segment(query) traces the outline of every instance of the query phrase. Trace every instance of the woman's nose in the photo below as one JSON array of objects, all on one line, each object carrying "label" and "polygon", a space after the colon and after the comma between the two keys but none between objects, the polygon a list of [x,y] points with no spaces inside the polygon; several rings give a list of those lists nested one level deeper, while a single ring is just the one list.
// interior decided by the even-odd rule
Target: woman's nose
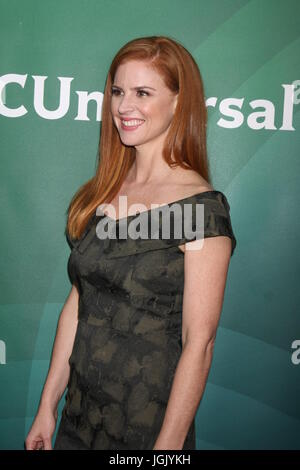
[{"label": "woman's nose", "polygon": [[118,106],[118,110],[120,113],[124,112],[128,110],[132,110],[134,108],[134,104],[133,99],[128,96],[125,96],[124,94],[124,96],[120,98],[119,104]]}]

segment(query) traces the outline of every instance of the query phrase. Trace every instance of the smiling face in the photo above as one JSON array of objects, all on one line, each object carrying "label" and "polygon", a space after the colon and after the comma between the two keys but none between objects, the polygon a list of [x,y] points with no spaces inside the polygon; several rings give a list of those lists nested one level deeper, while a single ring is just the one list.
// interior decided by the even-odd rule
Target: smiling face
[{"label": "smiling face", "polygon": [[125,145],[138,147],[150,142],[163,141],[167,133],[174,114],[177,101],[177,95],[175,95],[167,88],[159,74],[145,62],[132,60],[120,65],[117,69],[111,91],[112,95],[111,100],[111,112],[114,123],[119,133],[121,141]]}]

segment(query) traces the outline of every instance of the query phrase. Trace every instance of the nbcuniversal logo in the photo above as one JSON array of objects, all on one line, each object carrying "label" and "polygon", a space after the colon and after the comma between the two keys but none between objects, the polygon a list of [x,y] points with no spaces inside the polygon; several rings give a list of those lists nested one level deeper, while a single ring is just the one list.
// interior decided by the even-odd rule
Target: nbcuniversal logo
[{"label": "nbcuniversal logo", "polygon": [[[270,130],[296,131],[293,125],[293,120],[294,106],[300,103],[300,80],[296,80],[290,84],[280,84],[283,89],[282,95],[281,126],[278,129],[275,125],[275,106],[272,101],[265,99],[256,99],[249,102],[245,103],[245,98],[227,98],[220,100],[216,97],[210,97],[206,99],[206,106],[211,108],[218,109],[222,116],[217,122],[218,126],[229,129],[233,129],[241,127],[245,120],[245,110],[243,113],[243,108],[249,107],[254,111],[247,114],[246,121],[247,125],[250,129],[257,130],[263,129]],[[34,81],[33,102],[34,109],[37,115],[44,119],[53,120],[57,120],[66,116],[69,110],[71,97],[71,83],[75,77],[57,77],[60,83],[58,88],[58,107],[54,110],[45,109],[44,100],[47,76],[22,74],[15,74],[11,73],[0,76],[0,115],[9,118],[16,118],[24,116],[28,111],[25,106],[20,103],[20,107],[10,108],[7,104],[5,99],[6,93],[6,86],[11,85],[18,87],[25,88],[30,79]],[[90,101],[96,102],[96,120],[100,122],[103,97],[103,93],[96,91],[91,92],[85,91],[75,91],[78,101],[77,114],[73,120],[85,121],[89,121],[88,112],[88,106]]]}]

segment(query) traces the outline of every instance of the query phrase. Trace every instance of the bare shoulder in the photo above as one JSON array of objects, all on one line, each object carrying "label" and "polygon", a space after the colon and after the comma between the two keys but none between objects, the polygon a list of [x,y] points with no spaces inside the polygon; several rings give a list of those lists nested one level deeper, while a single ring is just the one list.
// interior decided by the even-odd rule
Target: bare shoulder
[{"label": "bare shoulder", "polygon": [[180,194],[184,197],[203,192],[210,191],[214,190],[213,186],[194,170],[189,170],[179,169],[176,178],[178,186],[177,189],[179,196]]}]

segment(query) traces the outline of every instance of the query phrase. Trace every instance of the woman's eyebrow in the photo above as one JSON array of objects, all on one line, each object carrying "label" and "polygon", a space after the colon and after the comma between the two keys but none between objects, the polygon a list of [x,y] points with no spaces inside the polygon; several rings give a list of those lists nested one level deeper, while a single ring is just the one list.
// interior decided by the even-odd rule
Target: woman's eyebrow
[{"label": "woman's eyebrow", "polygon": [[[134,87],[129,90],[133,90],[144,89],[146,88],[151,89],[155,91],[157,90],[153,88],[148,86],[136,86],[138,87]],[[111,86],[122,90],[122,88],[116,85],[113,85]]]}]

